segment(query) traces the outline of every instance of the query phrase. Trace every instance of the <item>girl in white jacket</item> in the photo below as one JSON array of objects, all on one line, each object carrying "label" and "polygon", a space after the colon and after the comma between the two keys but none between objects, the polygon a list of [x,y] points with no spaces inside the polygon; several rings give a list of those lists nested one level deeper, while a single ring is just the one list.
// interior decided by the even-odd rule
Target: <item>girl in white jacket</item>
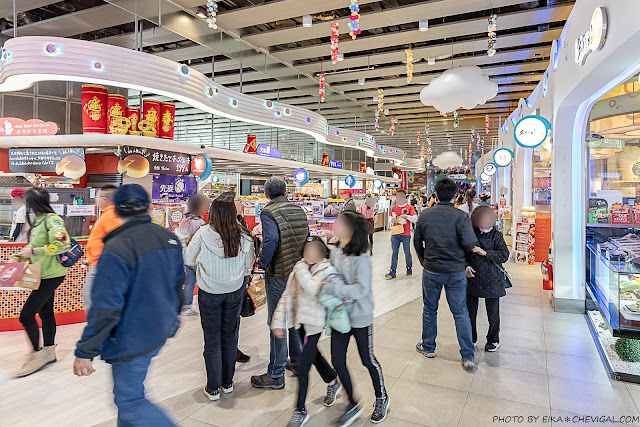
[{"label": "girl in white jacket", "polygon": [[320,237],[308,237],[302,250],[303,259],[298,262],[290,276],[285,290],[280,300],[272,319],[271,327],[276,337],[283,338],[289,322],[297,329],[304,344],[298,370],[298,390],[297,405],[287,427],[299,427],[305,424],[309,417],[305,405],[311,364],[316,367],[324,382],[328,384],[327,395],[324,399],[324,406],[331,406],[335,403],[337,395],[341,388],[335,371],[318,350],[317,345],[326,322],[326,310],[318,300],[318,295],[323,285],[323,272],[332,265],[329,261],[329,250]]}]

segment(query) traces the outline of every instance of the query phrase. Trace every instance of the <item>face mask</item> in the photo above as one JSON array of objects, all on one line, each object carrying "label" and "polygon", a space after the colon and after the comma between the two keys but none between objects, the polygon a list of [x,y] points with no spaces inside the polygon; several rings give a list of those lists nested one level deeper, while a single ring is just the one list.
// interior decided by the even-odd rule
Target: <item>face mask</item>
[{"label": "face mask", "polygon": [[483,228],[479,228],[482,233],[486,233],[490,232],[493,228],[493,227],[485,229]]}]

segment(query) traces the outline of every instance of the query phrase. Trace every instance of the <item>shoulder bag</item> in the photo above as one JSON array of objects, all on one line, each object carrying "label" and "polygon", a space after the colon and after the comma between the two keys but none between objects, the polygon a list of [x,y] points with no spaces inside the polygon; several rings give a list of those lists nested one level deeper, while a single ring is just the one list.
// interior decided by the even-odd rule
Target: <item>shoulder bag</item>
[{"label": "shoulder bag", "polygon": [[[503,280],[504,288],[507,289],[513,287],[512,282],[508,273],[504,267],[502,265],[495,262],[492,262],[498,269],[503,275],[504,279]],[[480,243],[480,241],[478,241],[479,246],[484,250],[486,251],[486,250]]]}]

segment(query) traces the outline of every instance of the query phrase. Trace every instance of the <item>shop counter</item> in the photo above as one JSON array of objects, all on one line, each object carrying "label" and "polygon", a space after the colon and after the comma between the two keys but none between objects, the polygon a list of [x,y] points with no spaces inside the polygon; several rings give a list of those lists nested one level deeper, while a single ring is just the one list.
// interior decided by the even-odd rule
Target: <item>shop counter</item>
[{"label": "shop counter", "polygon": [[[68,269],[67,275],[61,286],[57,289],[54,301],[54,309],[57,325],[80,323],[85,321],[85,308],[83,298],[83,288],[88,270],[88,266],[84,265],[84,257]],[[31,291],[17,288],[13,289],[3,288],[0,292],[0,332],[23,329],[18,319],[20,311]],[[6,262],[13,253],[18,252],[26,243],[6,243],[0,243],[0,262]],[[86,244],[86,240],[77,240],[84,251]]]}]

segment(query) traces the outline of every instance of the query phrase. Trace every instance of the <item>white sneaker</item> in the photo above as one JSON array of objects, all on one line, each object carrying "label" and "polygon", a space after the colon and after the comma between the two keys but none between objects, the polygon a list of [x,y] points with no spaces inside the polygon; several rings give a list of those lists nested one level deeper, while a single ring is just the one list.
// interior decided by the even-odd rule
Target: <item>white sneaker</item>
[{"label": "white sneaker", "polygon": [[181,311],[181,315],[184,316],[194,316],[198,314],[192,309],[190,308],[186,309],[184,309]]},{"label": "white sneaker", "polygon": [[232,384],[228,386],[222,386],[221,389],[225,394],[228,394],[233,392],[234,388],[233,384]]}]

